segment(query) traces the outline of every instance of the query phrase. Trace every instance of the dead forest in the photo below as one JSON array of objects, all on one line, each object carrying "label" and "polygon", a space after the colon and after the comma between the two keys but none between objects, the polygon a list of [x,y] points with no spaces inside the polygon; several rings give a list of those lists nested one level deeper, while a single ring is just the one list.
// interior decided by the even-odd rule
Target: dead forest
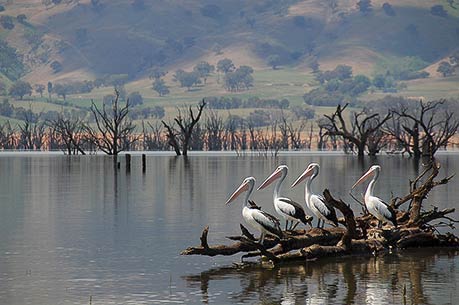
[{"label": "dead forest", "polygon": [[316,120],[294,120],[281,110],[272,114],[270,126],[259,126],[251,120],[231,115],[226,117],[208,106],[204,100],[194,106],[177,108],[176,116],[169,120],[154,123],[142,121],[140,125],[133,122],[129,117],[130,106],[129,101],[120,101],[117,91],[111,105],[105,104],[101,107],[92,102],[91,111],[92,122],[87,122],[80,118],[61,114],[51,120],[41,120],[40,116],[26,115],[23,122],[14,125],[8,121],[0,124],[0,150],[60,150],[69,155],[76,154],[91,154],[99,151],[109,155],[116,155],[125,151],[173,151],[178,155],[187,155],[189,151],[234,151],[238,154],[253,152],[263,155],[277,155],[279,151],[294,150],[317,150],[342,151],[359,155],[375,155],[382,152],[393,154],[407,154],[416,158],[424,156],[432,156],[439,150],[457,147],[459,143],[456,138],[459,122],[447,101],[410,101],[402,99],[385,104],[381,103],[361,110],[349,109],[349,105],[338,105],[333,113],[323,115]]}]

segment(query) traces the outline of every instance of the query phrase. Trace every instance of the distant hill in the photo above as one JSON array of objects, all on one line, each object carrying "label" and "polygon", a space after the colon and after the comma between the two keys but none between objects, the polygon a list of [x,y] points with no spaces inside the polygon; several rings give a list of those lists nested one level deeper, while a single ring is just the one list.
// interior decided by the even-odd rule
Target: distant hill
[{"label": "distant hill", "polygon": [[[367,14],[360,11],[356,1],[312,0],[275,0],[253,1],[231,0],[210,1],[188,0],[79,0],[26,0],[22,1],[2,1],[5,10],[0,13],[2,17],[11,16],[15,28],[9,29],[1,27],[0,36],[23,57],[28,79],[35,81],[42,79],[85,79],[106,74],[128,74],[131,79],[143,78],[153,66],[174,67],[193,63],[212,53],[212,48],[220,46],[224,55],[230,57],[242,50],[245,63],[256,67],[267,63],[267,59],[273,55],[278,56],[280,64],[292,67],[305,67],[313,59],[318,61],[323,68],[332,68],[338,63],[350,64],[356,72],[372,73],[377,63],[387,57],[417,56],[428,64],[433,64],[456,49],[459,44],[458,9],[450,6],[446,1],[406,0],[388,1],[371,1],[372,9]],[[431,7],[441,4],[447,13],[444,17],[431,14]],[[62,66],[53,70],[50,65],[56,61]],[[390,4],[391,12],[383,9],[383,3]],[[25,14],[25,21],[19,22],[17,16]]]}]

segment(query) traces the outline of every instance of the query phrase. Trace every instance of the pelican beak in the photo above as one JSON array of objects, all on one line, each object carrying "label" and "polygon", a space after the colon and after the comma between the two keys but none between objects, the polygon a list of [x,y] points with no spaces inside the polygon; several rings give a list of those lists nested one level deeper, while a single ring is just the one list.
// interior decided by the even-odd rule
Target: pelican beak
[{"label": "pelican beak", "polygon": [[270,184],[281,176],[281,170],[278,168],[256,189],[259,190],[260,190],[264,188]]},{"label": "pelican beak", "polygon": [[373,169],[371,169],[367,171],[363,176],[359,178],[359,180],[355,182],[351,189],[351,190],[355,188],[355,187],[363,182],[369,178],[367,177],[370,177],[373,172]]},{"label": "pelican beak", "polygon": [[232,194],[228,200],[227,200],[225,204],[228,205],[238,197],[243,192],[248,190],[248,181],[244,181]]},{"label": "pelican beak", "polygon": [[313,169],[315,168],[311,167],[308,167],[297,179],[291,186],[291,188],[295,187],[297,185],[308,177],[310,177],[313,173],[314,172]]}]

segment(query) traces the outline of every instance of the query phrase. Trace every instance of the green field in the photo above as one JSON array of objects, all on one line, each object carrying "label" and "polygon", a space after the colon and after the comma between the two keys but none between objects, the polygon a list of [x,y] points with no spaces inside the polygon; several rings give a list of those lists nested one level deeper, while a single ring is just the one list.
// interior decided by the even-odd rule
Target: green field
[{"label": "green field", "polygon": [[[291,105],[304,105],[302,95],[318,85],[310,70],[287,67],[281,67],[277,69],[263,69],[254,71],[254,86],[248,90],[237,92],[227,92],[218,81],[219,76],[215,73],[208,78],[206,84],[197,86],[189,91],[185,88],[180,87],[178,83],[171,80],[172,71],[165,77],[166,83],[170,88],[170,94],[163,97],[158,97],[156,92],[151,89],[152,80],[141,80],[128,83],[125,87],[127,93],[137,91],[141,93],[144,99],[144,104],[137,107],[150,107],[158,105],[164,107],[166,114],[165,119],[169,119],[176,114],[176,108],[185,105],[196,104],[203,98],[213,96],[225,96],[230,97],[234,96],[244,99],[251,97],[258,97],[264,99],[288,99]],[[53,103],[49,103],[46,94],[41,98],[35,94],[22,100],[9,99],[14,106],[32,110],[37,113],[51,110],[59,112],[63,110],[78,109],[72,106],[89,108],[92,100],[100,107],[104,95],[114,94],[113,87],[100,87],[87,94],[67,95],[65,107],[62,98],[52,97]],[[404,82],[408,87],[392,95],[427,99],[454,98],[459,98],[459,75],[445,78],[429,78]],[[388,94],[377,90],[365,94],[359,98],[363,100],[374,100],[383,97]],[[220,111],[225,117],[228,113],[246,116],[255,109],[233,109]],[[317,118],[333,111],[333,107],[315,107]]]}]

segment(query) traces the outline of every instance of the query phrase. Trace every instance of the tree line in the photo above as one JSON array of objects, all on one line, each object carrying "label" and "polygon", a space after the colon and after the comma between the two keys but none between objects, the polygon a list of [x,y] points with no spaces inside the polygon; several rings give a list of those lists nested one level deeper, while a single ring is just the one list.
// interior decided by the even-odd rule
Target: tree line
[{"label": "tree line", "polygon": [[422,60],[416,57],[404,57],[395,64],[383,64],[382,68],[386,72],[377,74],[371,79],[364,75],[353,75],[352,67],[345,65],[337,65],[334,70],[321,71],[317,61],[310,62],[310,66],[314,72],[315,80],[319,83],[318,87],[304,94],[303,98],[306,104],[320,106],[331,106],[348,103],[355,106],[360,104],[358,97],[370,90],[379,90],[392,93],[396,92],[400,89],[407,86],[399,81],[423,78],[429,77],[429,73],[424,71],[418,71],[426,64]]},{"label": "tree line", "polygon": [[267,114],[270,124],[266,127],[260,127],[254,117],[243,118],[236,115],[223,116],[215,110],[209,108],[205,99],[195,107],[177,108],[177,115],[168,121],[164,120],[156,124],[142,122],[141,126],[137,126],[130,117],[131,105],[129,99],[121,100],[119,91],[115,91],[113,99],[99,107],[93,101],[90,108],[91,114],[89,119],[83,119],[74,113],[59,113],[52,118],[45,119],[30,112],[25,112],[23,121],[16,126],[8,121],[0,125],[0,149],[53,150],[62,150],[69,154],[83,154],[97,151],[101,151],[109,155],[116,155],[123,151],[138,150],[173,150],[178,155],[187,155],[188,151],[257,151],[264,154],[287,150],[317,149],[322,150],[341,150],[361,156],[365,154],[374,155],[383,151],[390,153],[406,153],[415,157],[430,156],[452,144],[459,127],[459,120],[454,114],[456,104],[445,100],[433,101],[415,101],[402,98],[387,97],[371,104],[359,111],[350,111],[347,105],[338,105],[333,113],[327,114],[315,121],[303,117],[299,122],[280,110]]}]

